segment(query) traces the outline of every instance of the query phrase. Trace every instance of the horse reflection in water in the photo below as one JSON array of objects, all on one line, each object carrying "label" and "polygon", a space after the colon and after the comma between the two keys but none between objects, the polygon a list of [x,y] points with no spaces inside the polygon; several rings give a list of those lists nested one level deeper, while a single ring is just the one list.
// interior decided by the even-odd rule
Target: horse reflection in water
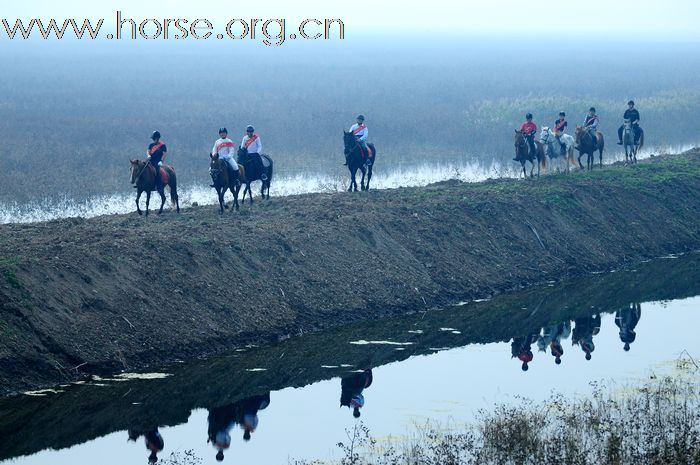
[{"label": "horse reflection in water", "polygon": [[237,424],[244,430],[243,439],[248,442],[251,438],[251,434],[257,429],[258,423],[258,411],[265,409],[270,404],[270,393],[268,392],[262,395],[253,396],[232,404],[221,407],[210,409],[208,417],[208,440],[217,451],[216,460],[220,462],[224,460],[224,452],[230,448],[231,442],[231,437],[230,432]]},{"label": "horse reflection in water", "polygon": [[630,351],[630,344],[635,341],[636,337],[635,329],[641,316],[641,305],[638,303],[632,303],[627,307],[617,311],[615,317],[615,323],[618,327],[620,340],[624,343],[624,351]]},{"label": "horse reflection in water", "polygon": [[574,319],[575,325],[572,334],[572,345],[579,345],[584,353],[586,360],[591,360],[593,351],[596,349],[593,340],[593,336],[597,335],[600,331],[601,318],[599,314],[596,314]]},{"label": "horse reflection in water", "polygon": [[128,429],[128,441],[136,441],[139,437],[144,436],[146,448],[151,452],[148,458],[149,464],[154,464],[158,461],[157,453],[161,452],[164,448],[164,441],[158,430],[158,427],[147,427],[145,428],[136,427]]},{"label": "horse reflection in water", "polygon": [[364,405],[364,401],[363,390],[369,387],[372,383],[373,379],[372,370],[370,369],[357,373],[341,379],[341,392],[340,405],[341,407],[345,406],[353,409],[353,416],[358,419],[361,415],[360,410]]},{"label": "horse reflection in water", "polygon": [[563,346],[561,342],[563,339],[567,339],[571,333],[571,326],[570,321],[566,321],[557,324],[544,327],[541,334],[537,340],[538,349],[542,352],[546,352],[546,348],[549,346],[551,355],[555,358],[555,362],[557,365],[561,364],[561,358],[564,352]]}]

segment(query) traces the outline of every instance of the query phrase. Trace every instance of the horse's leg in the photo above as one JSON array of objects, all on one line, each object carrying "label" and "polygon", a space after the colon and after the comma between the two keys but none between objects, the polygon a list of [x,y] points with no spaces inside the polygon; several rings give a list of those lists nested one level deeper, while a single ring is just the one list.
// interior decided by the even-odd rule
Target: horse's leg
[{"label": "horse's leg", "polygon": [[354,184],[356,184],[355,178],[356,170],[355,168],[351,169],[350,170],[350,183],[349,187],[348,192],[352,192]]},{"label": "horse's leg", "polygon": [[224,210],[223,203],[224,205],[224,192],[222,188],[218,187],[216,187],[217,195],[219,201],[220,209],[220,215],[223,214]]},{"label": "horse's leg", "polygon": [[240,190],[240,186],[236,187],[235,186],[232,192],[232,193],[234,197],[234,206],[236,211],[239,211],[239,205],[238,198]]},{"label": "horse's leg", "polygon": [[[249,198],[249,204],[252,205],[253,203],[253,198],[252,191],[250,185],[250,183],[247,183],[246,186],[246,191],[248,192]],[[245,191],[244,194],[245,196]]]},{"label": "horse's leg", "polygon": [[581,159],[584,153],[579,151],[579,155],[577,159],[579,166],[581,170],[585,169],[583,165],[582,164]]},{"label": "horse's leg", "polygon": [[361,183],[361,190],[363,191],[367,190],[365,188],[365,182],[366,172],[367,170],[365,166],[364,165],[361,169],[362,174]]},{"label": "horse's leg", "polygon": [[162,214],[164,205],[166,201],[166,197],[164,192],[164,188],[158,191],[158,192],[161,198],[161,205],[158,212],[158,215]]},{"label": "horse's leg", "polygon": [[527,176],[525,165],[526,162],[525,161],[521,161],[521,165],[523,173],[523,178],[526,178]]},{"label": "horse's leg", "polygon": [[148,216],[149,212],[150,199],[151,195],[151,191],[149,190],[147,190],[146,209],[145,215]]},{"label": "horse's leg", "polygon": [[366,186],[366,191],[369,191],[370,187],[370,181],[372,177],[373,168],[373,164],[368,167],[368,174]]},{"label": "horse's leg", "polygon": [[143,213],[140,208],[139,201],[140,203],[140,198],[143,191],[139,189],[137,193],[136,201],[137,209],[137,213],[140,215],[144,214]]}]

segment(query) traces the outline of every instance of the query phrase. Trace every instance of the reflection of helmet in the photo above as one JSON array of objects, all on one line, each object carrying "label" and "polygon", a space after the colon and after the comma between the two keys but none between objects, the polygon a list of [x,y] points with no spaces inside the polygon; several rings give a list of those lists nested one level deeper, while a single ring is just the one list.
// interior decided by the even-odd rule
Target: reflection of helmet
[{"label": "reflection of helmet", "polygon": [[219,450],[216,455],[216,460],[220,462],[223,461],[224,457],[223,451],[221,450]]},{"label": "reflection of helmet", "polygon": [[365,120],[365,119],[364,115],[360,114],[361,115],[358,115],[356,119],[363,121]]},{"label": "reflection of helmet", "polygon": [[526,115],[526,119],[532,119],[533,117],[532,113],[527,113]]},{"label": "reflection of helmet", "polygon": [[159,131],[154,131],[152,134],[151,139],[153,140],[160,139],[161,137],[161,135]]},{"label": "reflection of helmet", "polygon": [[365,402],[364,398],[362,394],[356,394],[356,395],[352,397],[350,401],[350,405],[355,408],[361,408],[363,407]]},{"label": "reflection of helmet", "polygon": [[630,345],[629,343],[625,343],[624,346],[624,351],[629,351],[630,349]]},{"label": "reflection of helmet", "polygon": [[523,362],[522,367],[521,366],[523,372],[524,371],[528,371],[529,368],[527,362]]},{"label": "reflection of helmet", "polygon": [[558,355],[555,359],[555,363],[558,365],[562,364],[561,363],[561,359]]},{"label": "reflection of helmet", "polygon": [[221,450],[229,448],[231,443],[231,437],[226,431],[221,431],[216,434],[215,439],[213,446]]},{"label": "reflection of helmet", "polygon": [[254,132],[255,129],[254,128],[252,125],[248,125],[246,129],[246,132]]}]

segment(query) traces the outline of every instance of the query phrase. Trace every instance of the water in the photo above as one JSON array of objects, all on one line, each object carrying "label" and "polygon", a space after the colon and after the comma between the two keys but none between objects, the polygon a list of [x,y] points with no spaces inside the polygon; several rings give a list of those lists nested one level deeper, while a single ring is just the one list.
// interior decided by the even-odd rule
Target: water
[{"label": "water", "polygon": [[[120,192],[79,199],[66,195],[57,195],[37,201],[23,202],[0,202],[0,224],[17,223],[32,223],[72,217],[90,218],[105,215],[134,213],[135,190],[127,193]],[[477,182],[492,178],[517,178],[521,176],[520,165],[516,163],[504,165],[494,159],[490,165],[481,164],[476,157],[472,157],[436,165],[421,162],[408,166],[397,168],[384,167],[380,162],[372,177],[372,189],[384,189],[422,186],[455,178],[465,182]],[[298,173],[275,177],[270,193],[274,197],[313,193],[344,191],[349,186],[348,170],[341,166],[334,174]],[[179,186],[180,206],[184,208],[194,205],[213,205],[219,203],[214,190],[207,185],[201,184]],[[637,155],[638,161],[659,153],[680,153],[692,149],[693,144],[674,147],[646,147]],[[624,151],[618,150],[614,152],[605,152],[604,165],[624,161]],[[259,196],[259,183],[254,183],[254,194]],[[161,204],[155,199],[151,204],[151,210]],[[168,196],[165,208],[171,208]],[[145,195],[140,204],[145,209]],[[232,201],[230,192],[225,200]],[[206,172],[201,177],[208,180]],[[611,151],[616,148],[607,148]]]},{"label": "water", "polygon": [[[247,443],[238,424],[230,430],[231,444],[224,454],[224,463],[272,464],[287,463],[290,458],[330,458],[340,456],[336,443],[347,439],[345,431],[356,423],[349,408],[339,406],[341,379],[358,370],[372,369],[372,384],[363,391],[365,402],[360,418],[378,439],[409,434],[428,419],[457,424],[472,421],[477,410],[501,402],[512,402],[520,395],[540,401],[555,393],[578,397],[591,391],[589,383],[603,380],[621,389],[653,374],[672,373],[678,357],[699,357],[700,347],[696,324],[700,301],[700,253],[656,260],[630,270],[603,274],[529,290],[483,302],[465,302],[440,311],[412,315],[294,338],[273,346],[246,348],[213,360],[177,364],[137,378],[131,375],[86,380],[83,384],[54,388],[59,393],[39,392],[0,402],[0,461],[4,465],[85,464],[99,461],[102,465],[148,463],[143,437],[127,443],[128,429],[144,432],[157,428],[165,443],[159,459],[168,459],[173,452],[190,450],[206,464],[214,464],[217,451],[208,443],[208,416],[242,415],[248,410],[252,422],[255,410],[269,394],[269,405],[257,412],[258,425]],[[543,327],[566,327],[570,321],[571,334],[562,336],[562,363],[557,366],[549,348],[539,352],[537,341],[531,344],[533,359],[524,373],[519,359],[512,357],[513,341],[544,333]],[[641,316],[634,328],[635,337],[627,353],[615,320],[616,316],[632,317],[638,309]],[[588,362],[580,344],[572,344],[572,338],[588,339],[599,315],[600,331],[594,330],[592,358]]]}]

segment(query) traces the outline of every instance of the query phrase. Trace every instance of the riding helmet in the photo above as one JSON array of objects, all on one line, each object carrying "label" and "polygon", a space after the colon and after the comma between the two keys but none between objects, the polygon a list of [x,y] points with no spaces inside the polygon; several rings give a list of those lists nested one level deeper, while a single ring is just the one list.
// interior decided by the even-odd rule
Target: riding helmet
[{"label": "riding helmet", "polygon": [[248,125],[246,129],[246,132],[254,132],[255,130],[253,126],[252,125]]},{"label": "riding helmet", "polygon": [[153,140],[160,139],[161,137],[161,135],[159,131],[154,131],[152,134],[151,139]]},{"label": "riding helmet", "polygon": [[592,107],[588,110],[595,113],[596,111],[595,107]]},{"label": "riding helmet", "polygon": [[360,114],[361,115],[358,115],[356,119],[359,120],[364,121],[365,119],[364,115]]},{"label": "riding helmet", "polygon": [[224,127],[223,127],[219,129],[219,134],[224,133],[228,133],[227,129]]},{"label": "riding helmet", "polygon": [[566,115],[564,111],[561,111],[559,114],[560,117],[565,117]]},{"label": "riding helmet", "polygon": [[533,117],[532,113],[527,113],[526,115],[526,119],[532,119]]},{"label": "riding helmet", "polygon": [[635,102],[632,100],[631,99],[628,103],[628,105],[635,105]]}]

